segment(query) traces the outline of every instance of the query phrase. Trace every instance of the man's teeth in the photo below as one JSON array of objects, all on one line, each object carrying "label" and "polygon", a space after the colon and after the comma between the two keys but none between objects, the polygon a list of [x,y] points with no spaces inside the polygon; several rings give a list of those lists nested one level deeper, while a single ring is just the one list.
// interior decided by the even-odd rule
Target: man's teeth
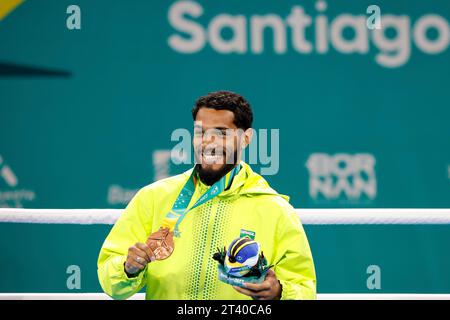
[{"label": "man's teeth", "polygon": [[209,155],[203,154],[203,158],[204,158],[206,162],[215,162],[219,160],[222,160],[223,156],[219,155]]}]

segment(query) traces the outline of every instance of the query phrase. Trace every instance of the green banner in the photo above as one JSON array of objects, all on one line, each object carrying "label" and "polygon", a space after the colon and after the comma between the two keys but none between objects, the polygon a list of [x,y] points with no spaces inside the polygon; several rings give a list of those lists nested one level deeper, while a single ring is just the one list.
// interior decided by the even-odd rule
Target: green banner
[{"label": "green banner", "polygon": [[[231,90],[244,95],[254,109],[256,138],[251,145],[258,153],[245,159],[279,192],[290,196],[295,208],[450,208],[450,51],[450,1],[440,1],[317,1],[108,1],[104,0],[40,1],[0,0],[0,207],[49,208],[124,208],[138,189],[154,181],[180,173],[192,166],[193,157],[175,156],[171,151],[181,143],[185,133],[193,131],[191,109],[198,97],[217,90]],[[319,292],[450,292],[450,280],[447,272],[450,268],[448,226],[306,226],[317,268]],[[0,227],[0,292],[94,292],[100,290],[96,277],[96,257],[109,226],[79,226],[23,225],[2,223]],[[82,275],[81,289],[69,289],[67,267],[78,265]],[[381,273],[381,286],[368,285],[370,275]]]}]

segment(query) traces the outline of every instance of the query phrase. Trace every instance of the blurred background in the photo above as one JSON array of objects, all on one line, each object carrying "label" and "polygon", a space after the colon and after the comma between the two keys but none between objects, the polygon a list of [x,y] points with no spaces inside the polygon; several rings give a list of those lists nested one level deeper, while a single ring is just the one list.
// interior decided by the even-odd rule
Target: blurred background
[{"label": "blurred background", "polygon": [[[193,129],[191,109],[198,97],[217,90],[231,90],[243,95],[254,109],[257,150],[263,151],[252,165],[280,193],[290,195],[293,207],[300,208],[450,208],[450,25],[450,1],[343,1],[236,1],[114,1],[110,0],[40,1],[0,0],[0,207],[35,208],[124,208],[138,189],[156,180],[183,172],[191,167],[193,163],[175,164],[169,153],[180,141],[171,137],[177,128]],[[398,226],[305,226],[316,263],[319,292],[410,292],[441,293],[450,292],[449,226]],[[0,223],[0,292],[100,292],[96,271],[96,259],[102,243],[111,226],[49,225]],[[81,286],[68,287],[69,265],[81,269]],[[368,285],[371,266],[377,266],[381,272],[381,285],[375,288]]]}]

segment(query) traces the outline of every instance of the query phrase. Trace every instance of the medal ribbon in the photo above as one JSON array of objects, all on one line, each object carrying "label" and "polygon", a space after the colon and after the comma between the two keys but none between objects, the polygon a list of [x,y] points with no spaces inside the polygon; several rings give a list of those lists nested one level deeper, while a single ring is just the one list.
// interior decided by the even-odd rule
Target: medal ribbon
[{"label": "medal ribbon", "polygon": [[189,211],[212,199],[230,186],[234,176],[240,171],[240,164],[239,164],[209,188],[194,204],[189,207],[188,206],[191,200],[195,190],[194,177],[195,173],[194,169],[188,180],[183,187],[174,204],[170,211],[162,221],[162,227],[167,227],[169,230],[174,232],[174,236],[179,237],[181,235],[178,227],[181,222]]}]

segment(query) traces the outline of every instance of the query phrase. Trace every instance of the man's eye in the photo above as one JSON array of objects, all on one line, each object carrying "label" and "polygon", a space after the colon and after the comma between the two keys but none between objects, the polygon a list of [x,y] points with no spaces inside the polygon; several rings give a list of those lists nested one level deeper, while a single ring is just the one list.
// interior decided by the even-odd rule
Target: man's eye
[{"label": "man's eye", "polygon": [[229,137],[233,136],[234,132],[233,130],[225,130],[221,133],[225,136],[229,136]]},{"label": "man's eye", "polygon": [[196,137],[207,136],[205,135],[214,136],[228,137],[233,136],[233,131],[231,130],[221,129],[223,130],[210,130],[204,131],[200,129],[196,129],[195,131],[194,129],[194,136]]}]

